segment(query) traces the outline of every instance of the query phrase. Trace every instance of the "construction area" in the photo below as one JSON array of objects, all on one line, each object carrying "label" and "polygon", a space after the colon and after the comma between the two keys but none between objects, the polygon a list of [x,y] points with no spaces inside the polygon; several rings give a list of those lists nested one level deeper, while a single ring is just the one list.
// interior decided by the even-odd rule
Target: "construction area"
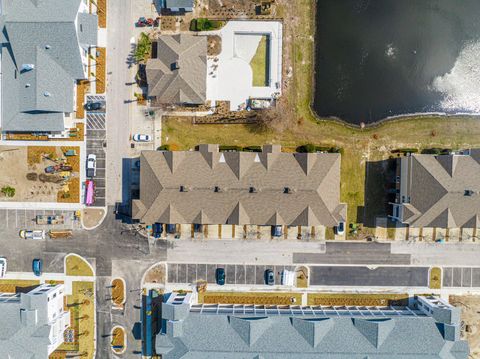
[{"label": "construction area", "polygon": [[39,146],[1,146],[0,151],[0,166],[4,169],[9,169],[0,172],[0,200],[18,202],[49,202],[76,203],[80,202],[80,147]]},{"label": "construction area", "polygon": [[468,341],[470,348],[470,354],[469,358],[480,359],[480,296],[470,295],[461,296],[451,295],[449,299],[450,304],[461,308],[461,314],[462,332],[461,334],[462,338]]}]

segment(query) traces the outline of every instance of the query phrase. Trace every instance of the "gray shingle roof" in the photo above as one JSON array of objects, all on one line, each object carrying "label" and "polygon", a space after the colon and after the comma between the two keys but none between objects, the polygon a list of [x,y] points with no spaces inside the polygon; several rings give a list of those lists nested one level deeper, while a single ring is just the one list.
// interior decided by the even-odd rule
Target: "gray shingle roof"
[{"label": "gray shingle roof", "polygon": [[[4,13],[1,25],[7,45],[2,57],[2,131],[60,131],[64,129],[63,113],[72,113],[74,108],[73,95],[75,81],[85,77],[79,46],[87,47],[96,43],[97,23],[97,15],[79,14],[81,0],[7,0],[4,4]],[[25,70],[23,65],[33,65],[33,69]],[[75,24],[78,15],[78,30]]]},{"label": "gray shingle roof", "polygon": [[201,104],[205,102],[206,96],[206,76],[207,68],[206,64],[207,46],[207,40],[205,36],[182,35],[168,35],[160,36],[157,42],[157,54],[156,58],[148,59],[146,67],[146,73],[148,85],[148,96],[155,97],[157,102],[170,104],[175,103]]},{"label": "gray shingle roof", "polygon": [[[442,155],[438,156],[428,155],[413,155],[401,159],[407,161],[409,170],[408,183],[410,203],[404,205],[404,221],[413,227],[442,227],[446,228],[465,227],[478,227],[480,214],[480,164],[479,160],[480,156],[478,150],[473,150],[472,155]],[[466,191],[472,191],[471,195],[466,195]]]},{"label": "gray shingle roof", "polygon": [[209,314],[191,313],[182,323],[182,335],[177,337],[160,334],[156,337],[156,353],[162,353],[164,359],[190,358],[202,359],[223,358],[263,358],[267,359],[290,358],[363,359],[367,358],[384,359],[401,358],[406,359],[435,358],[444,359],[451,358],[466,359],[469,353],[468,344],[464,341],[450,341],[445,339],[437,326],[437,322],[431,317],[400,317],[369,319],[345,317],[319,318],[279,316],[271,316],[266,318],[250,317],[240,317],[224,314]]},{"label": "gray shingle roof", "polygon": [[[145,223],[171,223],[283,225],[319,225],[334,226],[345,217],[346,205],[339,202],[340,194],[340,154],[263,153],[203,151],[177,152],[143,151],[141,155],[140,199],[133,201],[133,217]],[[287,187],[290,193],[284,193]],[[183,185],[183,193],[179,190]]]}]

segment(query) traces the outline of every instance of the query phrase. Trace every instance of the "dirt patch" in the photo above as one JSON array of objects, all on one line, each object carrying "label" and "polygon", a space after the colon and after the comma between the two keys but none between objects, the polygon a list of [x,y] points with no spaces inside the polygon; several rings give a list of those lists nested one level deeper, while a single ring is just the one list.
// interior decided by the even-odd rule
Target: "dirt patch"
[{"label": "dirt patch", "polygon": [[88,208],[83,210],[82,221],[83,221],[83,225],[87,228],[92,228],[99,224],[99,223],[103,218],[105,213],[105,209],[90,208]]},{"label": "dirt patch", "polygon": [[307,288],[308,286],[308,269],[305,267],[299,267],[296,271],[296,287],[299,288]]},{"label": "dirt patch", "polygon": [[28,146],[27,149],[27,158],[28,164],[29,166],[42,163],[45,157],[52,158],[50,159],[55,159],[57,158],[57,154],[56,147],[52,146]]},{"label": "dirt patch", "polygon": [[176,17],[174,16],[163,16],[161,17],[160,26],[162,31],[176,31]]},{"label": "dirt patch", "polygon": [[464,329],[461,334],[462,339],[466,339],[468,341],[470,348],[470,354],[469,358],[480,359],[480,296],[449,296],[449,303],[462,309],[461,315],[461,319]]},{"label": "dirt patch", "polygon": [[330,294],[318,293],[308,294],[307,305],[341,306],[404,306],[408,305],[408,294],[354,294],[334,293]]},{"label": "dirt patch", "polygon": [[98,26],[101,28],[106,28],[107,24],[107,0],[97,0],[97,10],[98,22]]},{"label": "dirt patch", "polygon": [[207,51],[207,55],[210,56],[218,56],[221,52],[222,48],[221,37],[217,35],[208,35],[207,38],[207,47],[208,45]]},{"label": "dirt patch", "polygon": [[165,284],[166,280],[166,269],[164,264],[158,264],[153,267],[149,269],[145,276],[145,283],[152,283]]},{"label": "dirt patch", "polygon": [[208,0],[208,6],[207,15],[212,17],[232,19],[235,18],[243,18],[247,17],[251,19],[263,19],[274,18],[276,15],[276,7],[274,1],[269,1],[257,2],[249,0]]},{"label": "dirt patch", "polygon": [[441,269],[438,267],[434,267],[430,269],[429,288],[431,289],[441,289]]}]

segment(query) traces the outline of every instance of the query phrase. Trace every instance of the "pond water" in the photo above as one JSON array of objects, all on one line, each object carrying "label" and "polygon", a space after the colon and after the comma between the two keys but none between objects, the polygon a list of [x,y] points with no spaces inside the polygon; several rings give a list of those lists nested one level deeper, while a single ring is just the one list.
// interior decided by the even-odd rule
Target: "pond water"
[{"label": "pond water", "polygon": [[315,84],[314,109],[320,117],[337,117],[352,124],[371,124],[386,118],[405,114],[433,112],[480,114],[480,0],[317,0],[315,51]]}]

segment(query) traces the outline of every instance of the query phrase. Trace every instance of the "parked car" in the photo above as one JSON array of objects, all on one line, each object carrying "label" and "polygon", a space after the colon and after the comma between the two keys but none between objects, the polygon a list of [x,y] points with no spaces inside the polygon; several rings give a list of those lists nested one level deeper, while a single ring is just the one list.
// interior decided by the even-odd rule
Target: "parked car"
[{"label": "parked car", "polygon": [[224,285],[225,283],[225,269],[223,268],[217,268],[215,273],[216,283],[219,285]]},{"label": "parked car", "polygon": [[7,259],[4,257],[0,257],[0,278],[4,277],[6,273],[7,269]]},{"label": "parked car", "polygon": [[137,142],[150,142],[151,140],[151,136],[146,134],[134,134],[133,136],[133,140]]},{"label": "parked car", "polygon": [[345,231],[345,222],[341,221],[335,228],[335,231],[337,235],[344,235]]},{"label": "parked car", "polygon": [[267,269],[265,272],[265,284],[270,285],[274,285],[275,283],[275,277],[274,273],[271,269]]},{"label": "parked car", "polygon": [[45,239],[45,230],[22,230],[19,232],[19,236],[24,239],[43,240]]},{"label": "parked car", "polygon": [[271,231],[272,229],[272,236],[275,237],[281,237],[282,235],[282,226],[280,225],[274,225],[276,226],[272,226]]},{"label": "parked car", "polygon": [[90,178],[95,177],[96,175],[96,155],[94,154],[89,154],[87,157],[87,167],[86,176]]},{"label": "parked car", "polygon": [[98,111],[103,109],[104,107],[104,103],[100,102],[87,102],[87,103],[85,106],[86,110],[89,111]]},{"label": "parked car", "polygon": [[42,270],[43,264],[41,259],[40,259],[37,258],[32,261],[32,269],[33,273],[37,276],[41,276],[42,272]]}]

